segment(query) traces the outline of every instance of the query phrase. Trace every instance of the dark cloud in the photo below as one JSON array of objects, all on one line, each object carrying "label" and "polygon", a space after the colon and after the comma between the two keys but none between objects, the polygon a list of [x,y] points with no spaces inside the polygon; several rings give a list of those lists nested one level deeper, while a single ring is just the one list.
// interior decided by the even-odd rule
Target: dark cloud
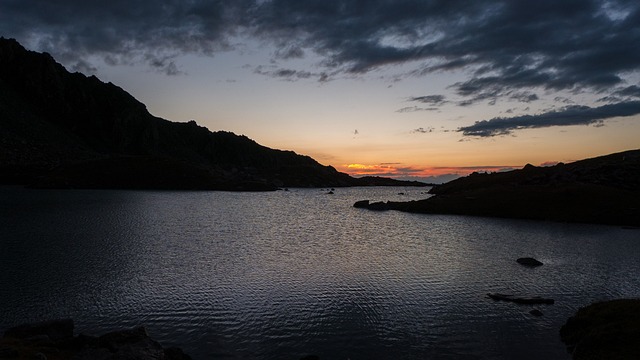
[{"label": "dark cloud", "polygon": [[539,100],[539,98],[536,93],[532,93],[528,91],[524,91],[522,92],[514,92],[509,95],[509,98],[516,101],[521,102],[528,103],[533,102]]},{"label": "dark cloud", "polygon": [[184,74],[184,72],[178,69],[178,67],[173,60],[171,56],[154,56],[149,54],[144,57],[148,64],[153,68],[161,72],[163,72],[167,75],[172,76]]},{"label": "dark cloud", "polygon": [[640,86],[634,85],[619,89],[612,94],[625,97],[629,97],[640,98]]},{"label": "dark cloud", "polygon": [[612,93],[613,96],[616,96],[624,98],[640,98],[640,86],[634,85],[626,87],[617,90]]},{"label": "dark cloud", "polygon": [[619,88],[615,90],[609,95],[598,99],[597,101],[600,102],[616,103],[618,102],[629,101],[640,98],[640,86],[636,85],[632,85],[625,87]]},{"label": "dark cloud", "polygon": [[425,128],[421,127],[416,129],[415,129],[410,132],[413,133],[421,133],[419,134],[432,133],[434,130],[434,128],[432,127]]},{"label": "dark cloud", "polygon": [[422,107],[413,106],[409,107],[406,107],[396,110],[396,112],[401,113],[417,112],[424,111],[436,111],[440,110],[439,108],[435,107],[427,107],[429,108]]},{"label": "dark cloud", "polygon": [[255,73],[272,77],[277,78],[288,81],[293,81],[303,79],[316,78],[320,82],[328,81],[328,75],[325,73],[314,73],[307,71],[303,71],[291,69],[272,67],[257,66],[254,70]]},{"label": "dark cloud", "polygon": [[439,111],[440,107],[448,103],[445,96],[437,94],[439,95],[431,95],[412,97],[410,97],[406,100],[409,102],[417,102],[429,105],[429,107],[422,107],[416,106],[404,107],[395,111],[399,113],[404,113],[424,111]]},{"label": "dark cloud", "polygon": [[[468,1],[378,1],[374,2],[350,1],[319,1],[273,0],[260,4],[253,19],[254,28],[283,44],[292,33],[305,47],[324,57],[323,65],[346,72],[363,73],[385,65],[413,62],[417,67],[414,75],[464,69],[470,77],[451,86],[457,94],[467,99],[459,104],[466,105],[485,100],[492,104],[502,96],[512,97],[513,90],[539,88],[553,91],[587,89],[598,91],[622,84],[624,74],[638,69],[640,62],[640,47],[632,45],[640,42],[640,3],[628,1],[569,0],[565,1],[545,0],[530,2],[502,0]],[[515,99],[529,102],[538,99],[535,94]]]},{"label": "dark cloud", "polygon": [[291,45],[280,48],[275,51],[275,56],[277,59],[288,60],[288,59],[303,58],[304,56],[304,51],[301,47],[294,45]]},{"label": "dark cloud", "polygon": [[444,95],[427,95],[425,96],[412,97],[407,100],[413,102],[418,102],[427,104],[433,106],[439,106],[443,105],[447,103],[446,98]]},{"label": "dark cloud", "polygon": [[539,128],[557,126],[580,125],[591,125],[589,124],[601,125],[604,120],[616,117],[621,117],[632,116],[640,113],[640,101],[632,101],[621,103],[604,105],[596,108],[576,105],[569,106],[557,111],[551,111],[536,115],[526,115],[507,118],[500,117],[487,120],[480,121],[470,126],[460,128],[457,130],[467,136],[487,137],[510,134],[513,130],[532,128]]},{"label": "dark cloud", "polygon": [[[64,0],[54,2],[43,0],[7,0],[2,2],[2,10],[0,14],[0,33],[4,36],[14,37],[33,48],[51,53],[58,59],[66,63],[74,63],[80,60],[85,60],[92,55],[105,58],[116,64],[125,64],[138,61],[145,61],[153,68],[171,74],[177,71],[176,65],[166,60],[185,53],[212,54],[220,50],[233,48],[228,38],[236,29],[232,25],[250,3],[245,1],[193,1],[189,2],[140,0],[134,3],[122,0],[98,1]],[[165,67],[158,67],[157,59],[163,59]]]},{"label": "dark cloud", "polygon": [[559,102],[566,104],[574,104],[574,101],[568,98],[560,96],[556,96],[554,99],[554,101]]},{"label": "dark cloud", "polygon": [[[122,0],[100,1],[63,0],[3,0],[0,15],[0,33],[49,52],[67,64],[79,64],[93,55],[123,63],[134,61],[145,61],[153,66],[153,59],[165,59],[160,70],[172,74],[179,68],[171,61],[180,54],[213,54],[218,51],[233,49],[237,42],[248,37],[276,47],[273,54],[276,59],[297,59],[311,53],[320,56],[324,73],[363,74],[383,66],[406,64],[413,66],[412,75],[424,75],[436,72],[463,70],[467,78],[452,85],[452,89],[464,99],[460,106],[487,100],[490,104],[503,97],[529,102],[538,99],[534,92],[522,97],[523,90],[540,89],[547,91],[604,91],[622,86],[625,75],[639,71],[640,60],[640,3],[636,0],[548,0],[526,1],[500,0],[402,0],[363,1],[359,0],[207,0],[175,1],[139,0],[134,3]],[[268,72],[279,77],[285,73]]]}]

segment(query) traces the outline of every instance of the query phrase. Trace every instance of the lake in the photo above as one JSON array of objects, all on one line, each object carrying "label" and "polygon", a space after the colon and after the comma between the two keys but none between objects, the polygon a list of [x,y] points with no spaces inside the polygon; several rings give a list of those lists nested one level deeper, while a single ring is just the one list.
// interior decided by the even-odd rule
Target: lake
[{"label": "lake", "polygon": [[[76,331],[96,335],[107,331],[142,325],[164,346],[179,346],[195,359],[296,359],[313,353],[323,359],[569,359],[558,330],[578,308],[599,300],[640,296],[640,231],[610,226],[553,223],[518,220],[370,211],[351,207],[356,200],[409,200],[427,197],[425,188],[338,188],[330,195],[327,189],[297,189],[265,193],[56,190],[32,190],[5,186],[0,189],[0,330],[25,322],[67,317],[75,319]],[[555,305],[520,305],[487,299],[488,291],[553,297]],[[514,260],[531,256],[545,263],[539,268],[525,268]],[[534,308],[544,312],[541,318],[528,313]]]}]

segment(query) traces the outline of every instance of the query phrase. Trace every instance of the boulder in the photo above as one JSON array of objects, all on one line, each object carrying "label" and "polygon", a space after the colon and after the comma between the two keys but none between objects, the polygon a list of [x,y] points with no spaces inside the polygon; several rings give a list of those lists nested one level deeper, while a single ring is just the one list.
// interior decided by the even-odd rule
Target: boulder
[{"label": "boulder", "polygon": [[488,293],[487,296],[494,300],[499,300],[517,303],[518,304],[554,304],[555,300],[548,298],[543,298],[538,296],[530,297],[515,296],[515,295],[496,293]]},{"label": "boulder", "polygon": [[577,360],[586,359],[640,359],[640,306],[640,299],[620,299],[591,304],[578,310],[574,316],[570,317],[560,330],[560,335],[573,359]]},{"label": "boulder", "polygon": [[542,266],[544,264],[543,263],[533,258],[529,257],[524,257],[526,258],[518,258],[516,261],[520,264],[525,266],[532,267]]},{"label": "boulder", "polygon": [[108,358],[129,359],[165,359],[164,350],[160,344],[149,337],[144,327],[138,327],[133,329],[112,332],[98,337],[98,347],[84,347],[77,358],[84,359],[97,359],[102,358],[108,354]]},{"label": "boulder", "polygon": [[368,208],[369,206],[369,200],[363,200],[355,202],[353,206],[357,208]]},{"label": "boulder", "polygon": [[370,203],[367,208],[370,210],[383,211],[390,210],[390,208],[388,204],[384,202],[381,201],[379,202]]}]

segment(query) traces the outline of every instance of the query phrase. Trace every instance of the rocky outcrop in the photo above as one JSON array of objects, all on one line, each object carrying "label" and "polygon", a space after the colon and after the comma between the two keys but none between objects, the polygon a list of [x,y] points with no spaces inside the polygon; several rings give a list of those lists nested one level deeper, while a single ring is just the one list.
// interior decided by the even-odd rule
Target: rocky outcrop
[{"label": "rocky outcrop", "polygon": [[550,167],[527,166],[523,169],[500,173],[484,174],[475,173],[432,188],[429,192],[436,195],[424,200],[405,202],[387,202],[385,209],[421,213],[468,215],[588,223],[593,223],[640,227],[640,150],[632,150],[567,164],[560,164]]},{"label": "rocky outcrop", "polygon": [[132,359],[141,360],[187,360],[191,358],[178,348],[164,348],[156,341],[150,338],[143,326],[131,329],[112,332],[99,336],[73,335],[73,321],[69,319],[64,319],[21,325],[7,330],[0,341],[0,358],[33,359],[48,359],[101,360]]},{"label": "rocky outcrop", "polygon": [[574,316],[570,317],[560,330],[561,339],[567,346],[567,350],[572,356],[574,360],[599,359],[640,359],[640,306],[640,299],[622,299],[595,303],[579,309]]},{"label": "rocky outcrop", "polygon": [[356,208],[368,208],[369,206],[370,201],[368,200],[361,200],[359,201],[355,202],[353,206]]}]

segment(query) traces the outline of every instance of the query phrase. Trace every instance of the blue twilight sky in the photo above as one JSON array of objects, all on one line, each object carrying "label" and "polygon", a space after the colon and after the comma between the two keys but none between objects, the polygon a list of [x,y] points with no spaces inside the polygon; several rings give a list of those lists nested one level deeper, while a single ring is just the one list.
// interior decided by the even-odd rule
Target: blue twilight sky
[{"label": "blue twilight sky", "polygon": [[194,120],[213,131],[226,130],[247,136],[268,147],[292,150],[355,175],[371,174],[439,181],[476,170],[496,170],[573,160],[640,147],[640,2],[620,0],[486,0],[482,1],[426,0],[367,1],[349,0],[260,0],[176,1],[0,0],[0,36],[15,38],[29,49],[49,52],[70,71],[79,71],[119,85],[145,104],[152,114],[174,121]]}]

